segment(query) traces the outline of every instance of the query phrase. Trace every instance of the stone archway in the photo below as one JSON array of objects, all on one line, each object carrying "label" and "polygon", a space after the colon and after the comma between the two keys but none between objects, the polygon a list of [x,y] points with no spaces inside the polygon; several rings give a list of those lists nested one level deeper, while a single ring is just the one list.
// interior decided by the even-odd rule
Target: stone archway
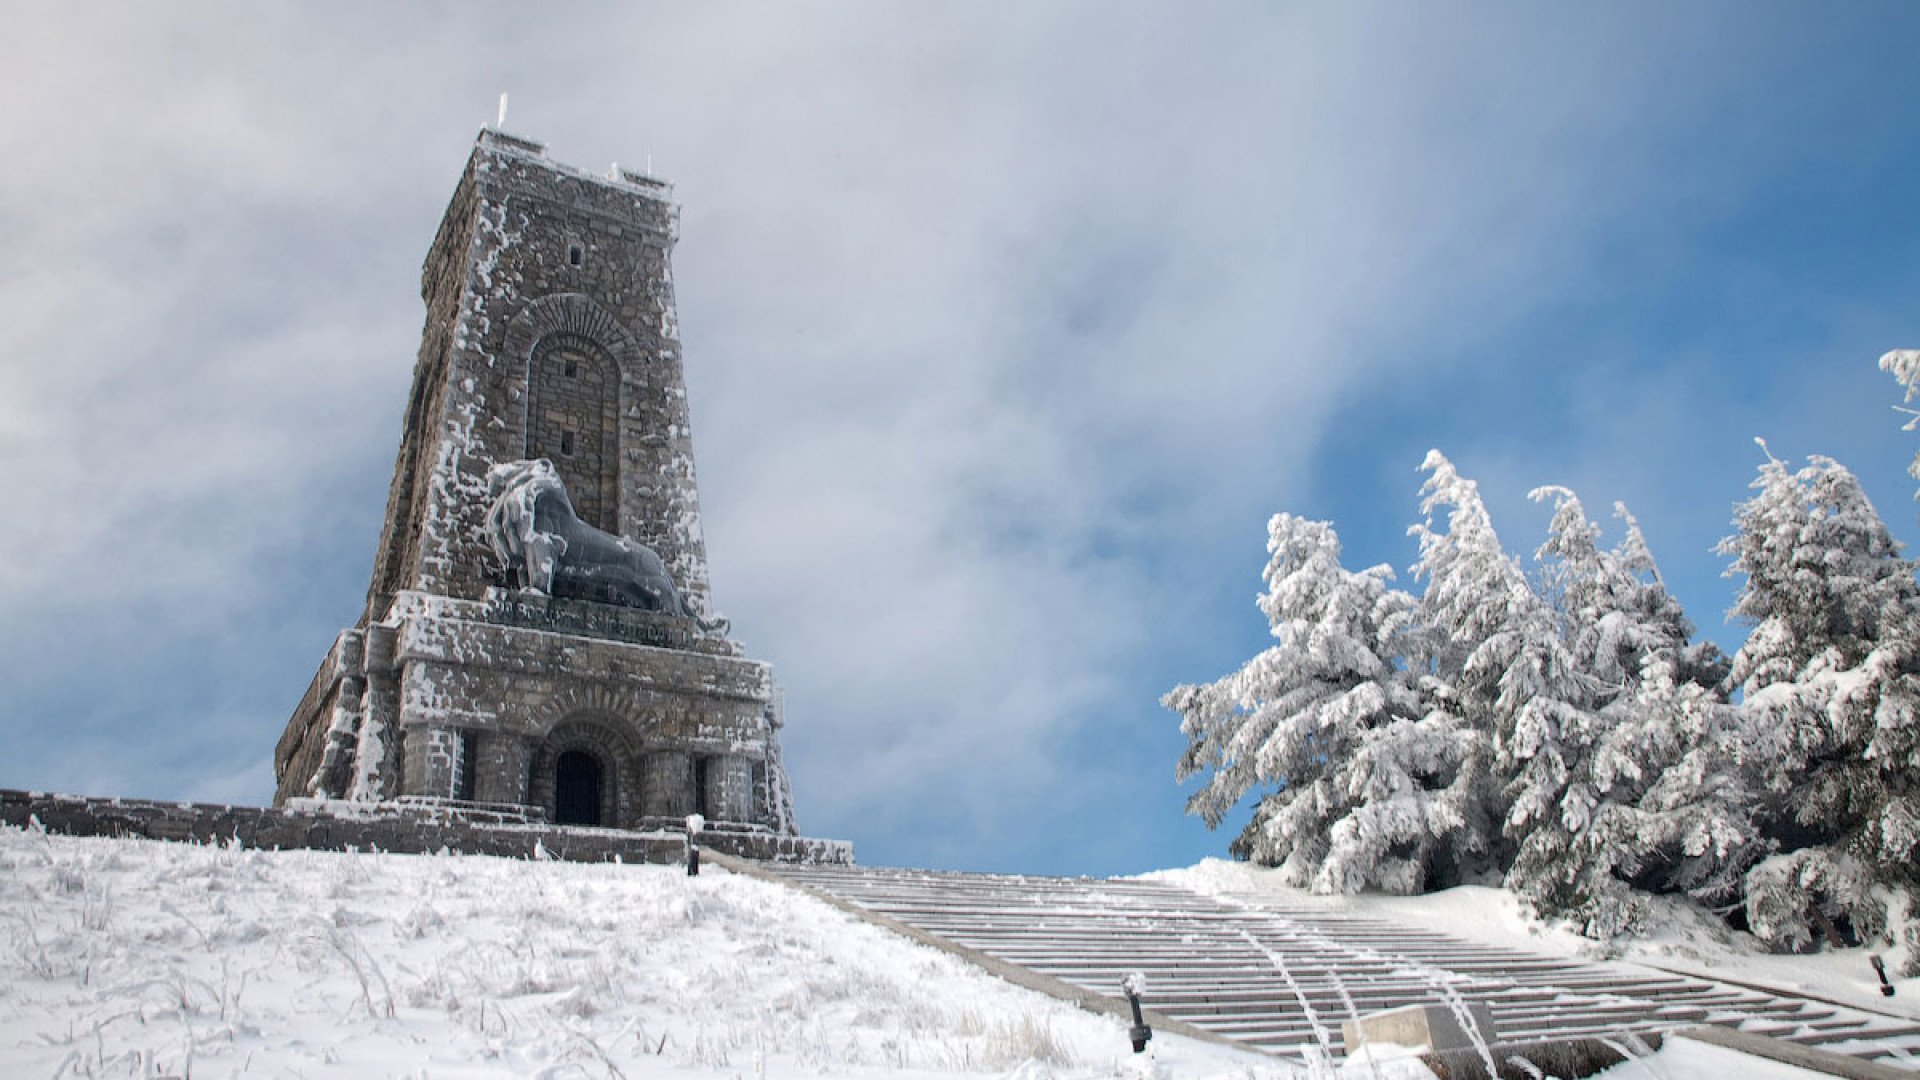
[{"label": "stone archway", "polygon": [[560,824],[614,828],[632,827],[638,784],[634,771],[634,750],[629,740],[602,718],[574,717],[552,728],[535,746],[529,765],[528,802],[543,809],[549,821]]}]

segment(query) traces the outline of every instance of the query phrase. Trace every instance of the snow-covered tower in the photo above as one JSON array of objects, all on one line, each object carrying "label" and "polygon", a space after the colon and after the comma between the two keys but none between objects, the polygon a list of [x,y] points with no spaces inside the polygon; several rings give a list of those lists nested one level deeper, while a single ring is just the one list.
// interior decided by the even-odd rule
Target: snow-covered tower
[{"label": "snow-covered tower", "polygon": [[675,823],[694,811],[724,828],[792,833],[792,818],[777,746],[777,695],[768,665],[745,658],[712,612],[669,263],[678,217],[665,182],[623,170],[599,177],[549,161],[539,144],[491,130],[481,132],[422,269],[425,326],[364,616],[336,640],[276,748],[277,797],[513,806],[560,823],[632,828]]}]

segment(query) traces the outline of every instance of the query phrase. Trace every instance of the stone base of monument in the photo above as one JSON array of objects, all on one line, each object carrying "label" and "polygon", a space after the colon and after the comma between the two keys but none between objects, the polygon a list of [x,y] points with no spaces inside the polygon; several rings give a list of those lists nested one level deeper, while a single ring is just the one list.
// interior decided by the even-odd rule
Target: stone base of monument
[{"label": "stone base of monument", "polygon": [[1369,1044],[1425,1049],[1420,1059],[1441,1080],[1534,1080],[1543,1075],[1578,1080],[1626,1060],[1619,1047],[1597,1039],[1576,1039],[1552,1042],[1500,1043],[1493,1016],[1484,1003],[1463,1003],[1458,1010],[1447,1006],[1417,1005],[1376,1012],[1342,1024],[1342,1035],[1348,1055]]},{"label": "stone base of monument", "polygon": [[[1420,1059],[1438,1080],[1537,1080],[1541,1077],[1557,1077],[1563,1080],[1584,1080],[1629,1060],[1623,1043],[1613,1039],[1579,1038],[1551,1042],[1497,1043],[1484,1048],[1429,1052]],[[1659,1048],[1663,1039],[1657,1034],[1642,1033],[1635,1039],[1648,1053]],[[1488,1071],[1489,1059],[1495,1064],[1495,1071]]]},{"label": "stone base of monument", "polygon": [[[257,849],[379,850],[396,853],[453,853],[568,860],[673,863],[685,856],[685,828],[636,830],[553,825],[526,815],[524,808],[423,800],[370,803],[306,800],[278,808],[65,795],[0,789],[0,824],[79,836],[124,836],[206,843],[233,843]],[[760,828],[709,825],[699,835],[702,848],[752,860],[847,865],[854,860],[850,842],[782,834]]]},{"label": "stone base of monument", "polygon": [[1407,1047],[1425,1047],[1434,1051],[1465,1050],[1495,1042],[1497,1034],[1491,1012],[1482,1003],[1463,1003],[1459,1011],[1444,1006],[1416,1005],[1376,1012],[1342,1023],[1342,1035],[1346,1051],[1350,1054],[1369,1043],[1384,1043]]},{"label": "stone base of monument", "polygon": [[[778,750],[779,696],[769,665],[743,657],[737,643],[705,632],[690,618],[584,601],[489,589],[485,600],[458,600],[402,590],[384,622],[348,629],[335,640],[276,750],[277,804],[293,804],[309,795],[370,801],[419,800],[473,807],[517,807],[545,819],[647,831],[697,812],[712,822],[790,832],[791,812]],[[592,773],[583,779],[564,758]]]}]

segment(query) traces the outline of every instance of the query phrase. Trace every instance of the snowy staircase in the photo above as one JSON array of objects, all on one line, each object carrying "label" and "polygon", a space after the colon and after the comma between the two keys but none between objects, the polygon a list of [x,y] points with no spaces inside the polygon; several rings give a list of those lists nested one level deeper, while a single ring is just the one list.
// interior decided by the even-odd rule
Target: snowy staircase
[{"label": "snowy staircase", "polygon": [[872,868],[786,865],[770,868],[780,877],[964,948],[1101,995],[1118,998],[1121,979],[1132,971],[1147,975],[1146,1006],[1162,1015],[1279,1055],[1318,1045],[1337,1058],[1341,1051],[1340,1022],[1358,1015],[1409,1004],[1483,1003],[1492,1013],[1501,1042],[1524,1042],[1714,1025],[1778,1038],[1920,1072],[1920,1024],[1629,965],[1592,963],[1479,944],[1375,919],[1280,905],[1268,896],[1210,896],[1156,882],[1006,876]]}]

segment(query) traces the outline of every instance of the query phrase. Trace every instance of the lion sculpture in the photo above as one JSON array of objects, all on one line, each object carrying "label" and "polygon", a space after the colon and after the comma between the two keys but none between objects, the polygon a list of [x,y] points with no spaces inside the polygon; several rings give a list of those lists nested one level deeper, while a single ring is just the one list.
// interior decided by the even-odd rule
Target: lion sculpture
[{"label": "lion sculpture", "polygon": [[486,518],[487,540],[512,581],[540,593],[621,605],[688,618],[709,632],[726,632],[726,620],[704,619],[690,610],[655,550],[633,540],[608,533],[580,520],[552,462],[544,458],[503,463],[490,468],[487,477],[491,505]]}]

